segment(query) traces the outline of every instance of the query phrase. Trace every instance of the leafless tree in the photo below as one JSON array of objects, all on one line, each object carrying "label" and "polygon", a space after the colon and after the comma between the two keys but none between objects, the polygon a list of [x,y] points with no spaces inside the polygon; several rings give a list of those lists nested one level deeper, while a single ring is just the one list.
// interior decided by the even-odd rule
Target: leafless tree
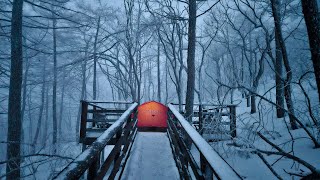
[{"label": "leafless tree", "polygon": [[318,93],[319,101],[320,103],[320,24],[319,5],[319,1],[315,0],[308,0],[310,1],[305,0],[301,0],[301,3],[305,21],[306,23],[309,40],[311,55],[313,63],[314,71],[318,89]]},{"label": "leafless tree", "polygon": [[14,0],[12,8],[11,36],[11,63],[10,86],[9,93],[8,116],[8,133],[7,140],[9,143],[7,147],[7,160],[15,159],[7,163],[6,171],[8,180],[20,178],[20,152],[21,130],[22,125],[21,122],[21,95],[22,73],[22,62],[23,58],[22,45],[22,16],[23,0]]}]

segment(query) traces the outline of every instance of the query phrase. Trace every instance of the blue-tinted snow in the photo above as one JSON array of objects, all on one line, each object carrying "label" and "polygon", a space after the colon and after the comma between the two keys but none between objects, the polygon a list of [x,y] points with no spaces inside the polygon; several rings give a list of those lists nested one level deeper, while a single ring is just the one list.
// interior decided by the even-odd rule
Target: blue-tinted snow
[{"label": "blue-tinted snow", "polygon": [[167,137],[166,133],[154,132],[139,132],[136,137],[134,144],[123,174],[122,179],[125,180],[129,179],[132,180],[179,180],[179,175],[172,153],[168,137]]}]

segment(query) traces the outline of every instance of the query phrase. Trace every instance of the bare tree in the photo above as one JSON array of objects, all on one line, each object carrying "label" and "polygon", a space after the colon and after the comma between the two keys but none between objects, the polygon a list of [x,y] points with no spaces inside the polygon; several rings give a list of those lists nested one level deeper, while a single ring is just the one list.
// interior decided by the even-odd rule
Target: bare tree
[{"label": "bare tree", "polygon": [[[38,122],[37,120],[36,131],[34,136],[33,143],[31,144],[35,145],[33,147],[33,153],[35,153],[36,149],[36,145],[38,141],[38,139],[40,132],[42,122],[43,118],[42,119],[43,115],[44,105],[45,97],[46,81],[46,76],[44,76],[43,75],[42,80],[41,97],[39,111]],[[43,66],[43,74],[45,74],[46,68],[46,64],[44,61]]]},{"label": "bare tree", "polygon": [[58,123],[57,114],[57,72],[58,74],[57,65],[57,35],[56,28],[57,22],[56,17],[54,13],[52,13],[52,22],[53,40],[53,81],[53,85],[52,89],[53,93],[52,98],[52,110],[53,116],[52,114],[53,120],[53,132],[52,137],[53,151],[54,155],[56,152],[57,134]]},{"label": "bare tree", "polygon": [[161,80],[160,75],[161,77],[160,66],[160,52],[161,54],[160,50],[161,46],[160,40],[159,38],[157,45],[157,86],[158,86],[157,90],[157,94],[158,102],[161,102]]},{"label": "bare tree", "polygon": [[180,52],[182,51],[182,35],[178,33],[184,31],[180,28],[182,28],[176,20],[171,20],[171,26],[162,26],[158,33],[159,38],[161,43],[163,47],[164,53],[171,68],[172,69],[168,71],[169,76],[175,87],[175,92],[176,92],[179,105],[179,110],[182,111],[182,96],[183,98],[182,91],[183,88],[182,83],[183,79],[182,78],[183,68],[184,70],[183,60]]},{"label": "bare tree", "polygon": [[7,141],[9,142],[7,146],[7,158],[9,161],[6,166],[7,178],[9,180],[20,179],[20,152],[21,130],[21,96],[22,74],[22,63],[23,58],[22,49],[22,18],[23,0],[14,0],[12,8],[11,33],[11,65],[10,84],[9,93],[8,116],[8,132]]},{"label": "bare tree", "polygon": [[[264,72],[264,69],[266,57],[267,53],[269,52],[271,48],[270,44],[272,40],[270,33],[267,27],[264,23],[262,19],[264,16],[266,9],[264,9],[260,12],[255,8],[253,7],[258,3],[262,3],[260,2],[253,2],[252,4],[248,1],[244,1],[234,0],[237,9],[250,23],[254,28],[255,29],[261,29],[264,34],[264,47],[261,47],[259,42],[257,38],[256,40],[257,50],[259,52],[254,52],[255,58],[253,58],[256,60],[254,64],[254,67],[252,71],[248,70],[250,71],[251,83],[252,81],[251,87],[253,92],[256,92],[258,88],[259,84],[259,83]],[[251,113],[256,113],[256,102],[255,93],[251,93]],[[249,40],[249,46],[251,46],[251,37]],[[251,68],[251,63],[249,63],[249,68]],[[260,57],[258,58],[257,54],[260,54]],[[251,56],[250,59],[253,59]],[[248,8],[243,8],[246,7]],[[251,47],[250,50],[251,52]]]},{"label": "bare tree", "polygon": [[317,1],[318,0],[301,0],[301,3],[305,21],[306,23],[309,40],[311,55],[313,63],[314,71],[318,89],[318,93],[319,101],[320,103],[320,24],[319,5]]},{"label": "bare tree", "polygon": [[96,33],[94,39],[93,59],[94,63],[93,68],[94,68],[93,73],[93,98],[95,101],[97,97],[96,92],[97,94],[97,45],[99,33],[100,27],[100,21],[101,17],[100,16],[98,17]]},{"label": "bare tree", "polygon": [[279,11],[279,4],[278,0],[271,0],[272,10],[275,26],[275,32],[277,36],[277,40],[280,46],[281,50],[282,57],[285,67],[287,73],[286,76],[287,76],[285,82],[284,87],[285,93],[285,97],[288,110],[290,112],[289,115],[291,127],[292,129],[296,129],[298,128],[294,116],[294,111],[292,98],[291,87],[292,71],[290,66],[286,48],[284,40],[282,35],[281,22],[280,24],[281,19]]},{"label": "bare tree", "polygon": [[189,0],[189,6],[188,33],[188,43],[187,64],[187,82],[186,101],[185,99],[186,104],[185,109],[186,111],[185,116],[190,123],[192,121],[193,113],[194,96],[195,86],[195,61],[196,31],[196,16],[197,18],[196,11],[197,7],[196,0]]},{"label": "bare tree", "polygon": [[[88,57],[88,54],[90,39],[88,41],[86,38],[85,32],[84,34],[85,47],[84,52],[84,57],[82,61],[81,68],[81,72],[82,78],[81,85],[82,83],[81,89],[80,100],[85,100],[86,98],[87,91],[86,84],[86,78],[87,73],[86,73]],[[79,136],[80,121],[81,111],[81,103],[79,106],[78,116],[77,117],[76,130],[75,135],[76,133],[76,140],[78,140]]]}]

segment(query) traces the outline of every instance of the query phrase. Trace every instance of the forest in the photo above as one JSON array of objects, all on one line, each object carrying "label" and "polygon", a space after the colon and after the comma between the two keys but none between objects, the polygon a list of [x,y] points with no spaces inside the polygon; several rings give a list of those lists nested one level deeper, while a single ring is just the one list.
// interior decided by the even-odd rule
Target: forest
[{"label": "forest", "polygon": [[[221,114],[217,115],[222,121],[206,120],[207,126],[201,130],[203,137],[221,157],[245,179],[316,179],[320,177],[320,0],[89,0],[0,0],[0,179],[52,179],[71,161],[81,153],[82,146],[79,142],[81,107],[81,100],[133,102],[140,104],[150,101],[156,101],[166,105],[175,102],[178,112],[184,112],[184,116],[191,124],[195,109],[199,105],[231,105],[235,107],[237,136],[230,137],[223,124]],[[219,140],[209,141],[210,137],[218,134]]]}]

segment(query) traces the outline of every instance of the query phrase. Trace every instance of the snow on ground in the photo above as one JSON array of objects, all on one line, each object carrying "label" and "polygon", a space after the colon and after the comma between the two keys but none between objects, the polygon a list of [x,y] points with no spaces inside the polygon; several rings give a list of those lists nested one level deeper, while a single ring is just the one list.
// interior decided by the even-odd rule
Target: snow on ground
[{"label": "snow on ground", "polygon": [[[295,130],[288,130],[287,126],[290,126],[288,117],[282,118],[277,118],[275,115],[275,108],[268,103],[257,98],[257,113],[253,114],[250,114],[250,107],[246,107],[245,99],[238,98],[242,100],[242,101],[237,108],[237,138],[233,140],[216,142],[210,143],[215,150],[241,175],[246,179],[277,179],[257,155],[250,153],[256,148],[269,151],[277,151],[261,139],[255,132],[260,132],[271,141],[287,152],[295,152],[290,154],[292,154],[304,160],[319,169],[320,169],[320,149],[314,149],[313,143],[302,128]],[[287,172],[300,174],[305,174],[310,171],[302,165],[287,158],[281,157],[277,155],[272,155],[268,156],[264,154],[263,156],[281,177],[285,179],[301,179],[296,176],[290,176]],[[298,118],[302,120],[306,124],[310,124],[306,110],[299,105],[296,105],[296,113]],[[300,94],[295,94],[295,99],[303,100],[305,98]],[[309,127],[309,128],[316,136],[316,130]],[[273,101],[274,101],[273,96],[271,96]]]},{"label": "snow on ground", "polygon": [[[76,142],[69,141],[65,141],[58,144],[57,145],[57,155],[61,157],[57,157],[35,156],[29,158],[25,158],[25,160],[22,164],[22,176],[24,180],[45,179],[52,179],[55,175],[57,173],[61,171],[67,164],[71,162],[71,158],[75,158],[81,151],[82,145]],[[48,145],[45,147],[40,151],[35,153],[38,154],[46,154],[48,155],[53,154],[52,151],[53,148],[52,145]]]},{"label": "snow on ground", "polygon": [[168,137],[167,137],[166,133],[152,132],[139,132],[137,135],[133,146],[127,163],[125,167],[122,179],[139,180],[170,180],[179,179],[179,175],[172,153]]}]

